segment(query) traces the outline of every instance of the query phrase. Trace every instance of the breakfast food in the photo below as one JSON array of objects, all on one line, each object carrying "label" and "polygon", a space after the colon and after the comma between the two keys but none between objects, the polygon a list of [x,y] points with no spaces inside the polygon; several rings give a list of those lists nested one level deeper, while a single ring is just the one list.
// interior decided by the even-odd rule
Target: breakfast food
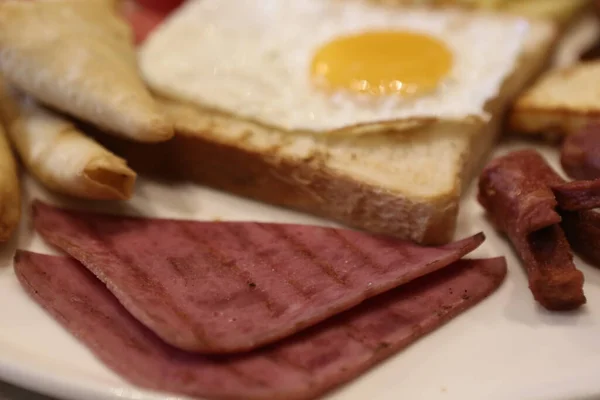
[{"label": "breakfast food", "polygon": [[599,180],[587,181],[576,181],[552,185],[550,186],[561,210],[570,211],[574,211],[589,210],[595,208],[600,207],[600,178]]},{"label": "breakfast food", "polygon": [[533,19],[548,19],[562,26],[566,25],[585,9],[590,2],[589,0],[371,0],[369,1],[390,4],[403,4],[437,6],[455,6],[511,13]]},{"label": "breakfast food", "polygon": [[526,134],[543,134],[549,136],[562,136],[575,134],[600,117],[600,97],[596,88],[599,82],[598,77],[600,73],[600,62],[596,61],[578,64],[570,67],[547,71],[543,76],[516,101],[510,117],[510,126],[515,132]]},{"label": "breakfast food", "polygon": [[17,172],[17,166],[9,143],[2,125],[0,122],[0,243],[8,240],[19,222],[21,213],[21,205],[20,190]]},{"label": "breakfast food", "polygon": [[478,200],[488,212],[496,227],[508,236],[523,262],[528,275],[530,289],[535,298],[541,305],[550,310],[567,310],[577,308],[587,302],[583,292],[584,275],[574,266],[571,248],[560,225],[562,218],[556,210],[557,201],[550,187],[555,184],[559,184],[563,181],[535,150],[524,150],[514,152],[491,161],[482,172],[479,182]]},{"label": "breakfast food", "polygon": [[215,399],[307,399],[314,398],[352,379],[379,362],[387,358],[485,298],[499,287],[506,273],[505,259],[475,260],[461,261],[438,272],[368,301],[311,329],[269,347],[235,356],[217,358],[183,352],[167,345],[130,315],[104,286],[74,260],[19,251],[15,259],[15,271],[24,289],[60,323],[82,342],[103,362],[127,380],[144,387],[191,396]]},{"label": "breakfast food", "polygon": [[575,251],[582,256],[593,265],[600,266],[600,214],[596,211],[590,210],[575,212],[562,212],[561,214],[563,219],[562,226],[570,243]]},{"label": "breakfast food", "polygon": [[[188,1],[157,29],[141,48],[141,69],[151,88],[172,99],[162,103],[176,125],[177,136],[166,146],[139,146],[124,142],[113,147],[130,160],[141,160],[131,166],[142,171],[156,167],[144,154],[162,153],[170,169],[161,172],[172,178],[189,179],[260,200],[307,211],[376,233],[383,233],[428,244],[448,243],[454,234],[461,192],[494,141],[500,114],[509,99],[536,73],[544,62],[556,33],[549,23],[526,23],[518,18],[446,11],[406,11],[351,1],[269,2],[270,7],[251,0],[233,3],[208,1]],[[415,68],[407,73],[407,85],[397,93],[378,96],[342,88],[336,96],[328,86],[348,85],[349,80],[321,76],[315,65],[333,55],[332,45],[364,47],[379,40],[391,50],[382,53],[396,54],[405,61],[404,50],[390,51],[405,39]],[[418,50],[421,42],[427,44],[441,61],[441,70],[429,72],[430,59]],[[247,61],[240,61],[251,37],[261,44]],[[363,65],[365,73],[386,80],[390,71],[369,70],[368,62]],[[312,40],[303,31],[316,21],[322,21]],[[221,33],[204,35],[202,30],[215,28]],[[503,43],[492,51],[488,41]],[[393,85],[383,85],[383,91],[396,90]],[[379,84],[372,84],[368,92],[378,91]],[[344,66],[335,64],[341,78]],[[280,30],[271,32],[273,19]],[[486,36],[475,44],[471,38]],[[373,35],[355,35],[365,30]],[[393,29],[386,40],[385,29]],[[194,104],[183,105],[181,98]]]},{"label": "breakfast food", "polygon": [[352,307],[366,299],[444,267],[458,260],[478,247],[485,240],[482,234],[441,247],[424,247],[400,240],[371,236],[358,232],[322,227],[244,222],[206,222],[122,217],[62,210],[39,202],[33,205],[33,220],[35,228],[46,240],[82,263],[97,276],[132,314],[166,342],[183,350],[206,353],[240,352],[270,343]]},{"label": "breakfast food", "polygon": [[561,224],[569,241],[575,252],[582,256],[594,265],[600,267],[600,215],[595,209],[600,207],[600,198],[598,188],[599,179],[592,181],[576,181],[561,185],[552,187],[555,194],[558,204],[562,220]]},{"label": "breakfast food", "polygon": [[[546,265],[548,276],[563,274],[555,265],[560,262],[567,266],[568,274],[561,277],[570,276],[576,283],[579,274],[573,272],[567,260],[566,251],[570,252],[569,247],[595,265],[600,267],[600,215],[594,209],[600,207],[600,180],[577,181],[565,182],[545,161],[538,153],[530,149],[512,153],[496,160],[484,171],[480,184],[480,201],[489,212],[494,213],[492,217],[501,230],[507,232],[511,240],[523,241],[523,237],[530,241],[533,237],[531,231],[548,230],[550,225],[555,232],[552,240],[548,232],[540,235],[536,232],[536,236],[542,236],[547,249],[553,242],[552,249],[557,255],[555,263]],[[554,227],[559,222],[569,243],[564,242],[563,235]],[[506,228],[507,224],[522,230],[518,234]],[[525,266],[532,261],[523,255]],[[577,293],[575,289],[570,289],[568,293]],[[510,221],[511,216],[519,222]],[[504,198],[510,198],[511,205]]]},{"label": "breakfast food", "polygon": [[577,179],[600,179],[600,125],[592,124],[567,137],[564,142],[561,151],[561,164],[566,173],[572,178]]},{"label": "breakfast food", "polygon": [[[551,22],[465,9],[387,7],[362,0],[189,0],[152,34],[140,51],[141,64],[138,72],[130,33],[114,14],[125,2],[117,0],[54,0],[43,3],[0,5],[0,72],[5,71],[11,86],[0,103],[16,151],[22,154],[25,167],[58,191],[92,199],[89,180],[99,181],[83,164],[98,162],[95,153],[122,174],[106,180],[114,198],[129,198],[135,175],[124,161],[101,147],[111,148],[133,166],[174,179],[191,180],[261,200],[318,214],[383,236],[342,229],[253,221],[221,222],[230,218],[303,219],[299,216],[206,190],[165,182],[141,182],[139,197],[119,210],[145,218],[71,211],[35,202],[32,209],[34,231],[68,258],[17,251],[9,278],[14,293],[17,278],[26,292],[108,367],[133,384],[179,396],[218,399],[312,399],[352,379],[490,295],[501,285],[507,271],[504,258],[462,260],[485,240],[482,233],[453,243],[460,198],[495,139],[511,101],[545,64],[559,32]],[[512,154],[492,163],[482,176],[480,199],[499,228],[510,237],[524,261],[534,297],[549,310],[571,310],[586,303],[583,274],[575,267],[568,240],[587,234],[574,248],[600,261],[600,216],[589,209],[600,205],[600,181],[566,182],[528,152]],[[536,314],[520,313],[513,333],[514,311],[521,306],[510,290],[459,329],[468,333],[478,323],[493,325],[503,338],[522,334],[522,316]],[[132,21],[141,16],[135,40],[140,41],[178,0],[139,0],[154,11],[136,15],[142,6],[122,9]],[[480,0],[475,8],[507,9],[520,3],[507,0]],[[482,212],[466,209],[474,220],[461,220],[460,232],[478,229]],[[119,382],[110,392],[144,398],[134,387]],[[428,393],[440,392],[435,381],[424,376]],[[382,389],[393,397],[429,397],[402,395],[387,386]],[[586,287],[591,310],[596,294]],[[165,140],[172,125],[177,132],[173,140]],[[506,247],[491,244],[483,253]],[[484,390],[476,385],[467,389],[473,394]],[[161,130],[150,120],[166,121]],[[464,355],[459,347],[445,354]],[[573,11],[585,2],[572,1]],[[88,208],[85,201],[72,206]],[[158,215],[183,219],[158,219]]]},{"label": "breakfast food", "polygon": [[173,134],[172,124],[162,112],[140,78],[130,29],[118,16],[114,0],[59,0],[55,1],[0,1],[0,70],[11,84],[43,103],[128,139],[143,142],[157,142],[169,139]]},{"label": "breakfast food", "polygon": [[593,265],[600,267],[600,215],[595,209],[600,207],[600,199],[598,187],[599,180],[592,181],[576,181],[561,185],[552,188],[558,203],[560,214],[562,218],[561,225],[571,246],[576,253],[582,256]]},{"label": "breakfast food", "polygon": [[[162,95],[239,119],[247,120],[282,131],[301,132],[323,135],[330,133],[353,135],[397,130],[402,131],[429,125],[427,119],[461,121],[471,116],[486,121],[491,115],[485,108],[486,103],[498,96],[503,82],[512,73],[526,38],[527,26],[517,19],[470,15],[457,12],[373,7],[360,1],[312,0],[283,2],[276,0],[191,0],[173,13],[149,38],[140,49],[140,67],[144,77],[152,89]],[[322,21],[306,36],[306,26],[315,21]],[[486,35],[485,40],[473,41],[474,35]],[[489,51],[489,42],[498,42],[493,51]],[[403,53],[410,51],[410,63]],[[254,44],[255,48],[251,53],[247,49]]]},{"label": "breakfast food", "polygon": [[116,156],[88,137],[65,118],[36,104],[34,100],[10,88],[0,77],[0,118],[4,123],[8,135],[25,166],[44,186],[55,192],[86,199],[109,200],[123,200],[131,197],[136,177],[136,173],[129,168],[124,160]]}]

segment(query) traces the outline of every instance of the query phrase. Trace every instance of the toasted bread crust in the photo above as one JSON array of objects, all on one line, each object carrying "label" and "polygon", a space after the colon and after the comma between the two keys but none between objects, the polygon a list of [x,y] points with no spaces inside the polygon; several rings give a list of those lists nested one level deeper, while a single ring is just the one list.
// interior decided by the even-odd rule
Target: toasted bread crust
[{"label": "toasted bread crust", "polygon": [[180,129],[171,141],[159,144],[143,144],[126,141],[102,135],[98,138],[102,143],[127,159],[129,164],[138,172],[171,180],[183,180],[199,183],[241,196],[276,205],[290,208],[338,221],[346,225],[371,232],[389,235],[428,245],[444,244],[452,240],[456,227],[460,200],[464,187],[476,173],[499,133],[497,120],[476,134],[470,135],[461,154],[459,172],[451,191],[441,192],[434,197],[422,198],[388,190],[342,174],[332,169],[317,155],[304,159],[282,155],[277,146],[266,151],[244,146],[243,141],[236,142],[219,137],[218,132],[204,131],[185,132]]},{"label": "toasted bread crust", "polygon": [[558,49],[554,57],[558,68],[550,68],[541,76],[518,98],[513,107],[509,120],[509,128],[513,133],[525,135],[532,135],[544,138],[553,142],[578,131],[588,124],[600,118],[600,108],[597,104],[596,90],[597,82],[596,76],[600,66],[597,61],[577,62],[579,51],[585,49],[585,43],[596,39],[597,30],[596,25],[596,20],[588,16],[577,21],[572,30],[561,38],[561,42],[556,44]]},{"label": "toasted bread crust", "polygon": [[600,120],[600,110],[582,110],[569,109],[565,107],[544,108],[531,105],[518,105],[514,108],[510,118],[510,128],[516,132],[523,134],[527,134],[540,135],[552,140],[557,137],[574,134],[592,122]]},{"label": "toasted bread crust", "polygon": [[158,145],[142,145],[107,137],[100,138],[105,144],[126,157],[131,165],[140,172],[170,179],[183,179],[204,184],[245,197],[318,215],[364,230],[408,239],[425,244],[442,244],[452,240],[458,212],[459,191],[420,202],[336,173],[315,159],[310,161],[281,157],[275,150],[267,154],[217,140],[209,134],[200,136],[197,131],[193,136],[179,132],[172,141]]}]

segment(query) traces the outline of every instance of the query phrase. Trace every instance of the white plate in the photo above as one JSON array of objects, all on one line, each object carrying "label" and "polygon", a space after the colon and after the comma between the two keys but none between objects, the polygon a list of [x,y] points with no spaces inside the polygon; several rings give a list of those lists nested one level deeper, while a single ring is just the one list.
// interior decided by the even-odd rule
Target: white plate
[{"label": "white plate", "polygon": [[[358,379],[330,395],[331,399],[360,400],[369,399],[524,399],[579,399],[600,397],[600,381],[597,377],[597,368],[600,364],[600,271],[577,260],[586,277],[585,289],[589,304],[577,313],[552,314],[536,306],[528,289],[526,277],[507,242],[496,234],[485,218],[483,210],[476,204],[473,187],[463,202],[457,236],[462,237],[481,231],[486,233],[488,240],[475,254],[480,257],[507,255],[510,273],[502,288],[490,298]],[[52,252],[30,228],[26,217],[19,237],[0,253],[0,379],[46,394],[71,400],[173,400],[182,398],[139,390],[126,383],[106,368],[28,297],[20,287],[11,268],[11,256],[16,247],[42,252]],[[199,219],[231,219],[332,224],[308,216],[264,205],[191,185],[177,186],[141,181],[132,206],[143,214],[164,217]],[[32,182],[26,182],[26,196],[49,199],[48,195]],[[543,148],[544,152],[556,166],[557,151]],[[518,143],[502,145],[499,152],[522,146]]]},{"label": "white plate", "polygon": [[[600,398],[600,381],[597,376],[597,368],[600,364],[600,271],[576,259],[577,264],[585,274],[588,305],[578,312],[567,314],[552,314],[536,306],[528,289],[526,277],[510,246],[490,226],[476,201],[474,186],[465,197],[461,209],[457,238],[484,231],[489,239],[472,255],[484,257],[506,255],[510,273],[501,289],[487,300],[330,395],[329,399],[341,400],[390,399],[464,400],[469,399],[510,400],[579,400]],[[27,296],[18,284],[12,269],[12,256],[16,248],[54,254],[30,228],[27,212],[19,234],[8,246],[0,247],[0,379],[48,395],[69,400],[183,400],[183,397],[140,390],[128,384],[106,368]],[[215,219],[250,220],[335,225],[328,221],[238,198],[194,185],[165,185],[140,179],[131,208],[137,213],[149,216],[209,220]],[[598,25],[592,17],[582,21],[565,40],[554,60],[555,66],[562,67],[572,64],[581,50],[598,34]],[[30,180],[26,180],[24,205],[32,198],[50,199],[49,195]],[[557,166],[556,149],[540,148],[553,164]],[[497,154],[525,145],[520,143],[502,144]],[[92,208],[115,212],[95,203]]]}]

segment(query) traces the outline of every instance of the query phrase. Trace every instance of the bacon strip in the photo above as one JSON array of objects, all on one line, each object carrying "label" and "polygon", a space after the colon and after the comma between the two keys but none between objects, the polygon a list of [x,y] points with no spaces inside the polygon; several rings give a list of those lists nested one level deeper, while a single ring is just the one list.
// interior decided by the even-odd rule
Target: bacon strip
[{"label": "bacon strip", "polygon": [[482,234],[440,247],[425,247],[399,240],[372,236],[354,231],[311,226],[241,222],[208,222],[131,218],[66,211],[37,202],[32,209],[35,229],[48,241],[81,262],[101,280],[133,315],[171,345],[190,351],[217,353],[246,351],[278,340],[354,306],[371,297],[447,266],[477,248],[485,240]]},{"label": "bacon strip", "polygon": [[[562,217],[562,221],[561,225],[573,250],[585,258],[593,264],[600,265],[600,218],[596,212],[591,210],[600,207],[600,179],[584,180],[568,182],[564,182],[560,184],[553,184],[551,188],[554,194],[558,204],[558,211]],[[555,178],[552,178],[552,182],[556,181],[557,173]]]},{"label": "bacon strip", "polygon": [[498,288],[507,273],[504,258],[485,260],[466,260],[370,300],[307,331],[268,347],[237,356],[206,356],[183,352],[166,344],[129,314],[101,282],[73,259],[20,252],[15,257],[15,271],[24,289],[60,323],[88,347],[106,365],[134,384],[148,388],[185,395],[216,399],[284,400],[311,399],[352,379],[485,298]]},{"label": "bacon strip", "polygon": [[561,215],[563,219],[562,226],[574,250],[593,265],[600,266],[600,216],[591,209],[600,207],[600,174],[600,124],[592,124],[581,131],[568,137],[564,142],[561,154],[561,164],[569,176],[578,179],[594,179],[593,181],[587,180],[568,183],[553,189],[561,209]]},{"label": "bacon strip", "polygon": [[563,219],[562,226],[570,243],[575,251],[593,265],[600,266],[600,214],[593,210],[574,212],[562,212]]},{"label": "bacon strip", "polygon": [[562,184],[556,184],[551,187],[557,201],[559,208],[566,211],[574,211],[589,210],[595,208],[600,207],[600,179],[594,180],[585,180],[561,183]]},{"label": "bacon strip", "polygon": [[573,179],[590,180],[600,178],[600,123],[590,125],[573,135],[569,135],[564,141],[561,153],[561,164],[566,173]]},{"label": "bacon strip", "polygon": [[564,182],[536,151],[524,149],[493,160],[484,170],[479,181],[479,201],[489,213],[497,228],[508,236],[523,262],[528,275],[530,289],[535,299],[543,306],[551,310],[567,310],[577,308],[586,302],[583,290],[584,277],[582,273],[575,267],[570,246],[560,225],[561,217],[556,211],[557,202],[550,186],[560,185]]}]

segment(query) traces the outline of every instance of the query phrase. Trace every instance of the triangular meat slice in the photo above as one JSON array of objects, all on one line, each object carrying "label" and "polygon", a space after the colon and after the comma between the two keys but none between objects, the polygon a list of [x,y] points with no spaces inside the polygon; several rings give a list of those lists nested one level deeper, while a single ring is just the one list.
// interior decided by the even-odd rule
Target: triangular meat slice
[{"label": "triangular meat slice", "polygon": [[17,87],[41,102],[112,132],[137,141],[152,142],[167,140],[173,135],[172,125],[161,111],[139,76],[132,35],[127,24],[118,17],[115,0],[91,0],[17,1],[0,1],[0,68],[8,80]]},{"label": "triangular meat slice", "polygon": [[265,348],[241,355],[211,357],[183,352],[166,344],[129,314],[103,284],[73,259],[23,252],[16,255],[15,267],[17,275],[26,291],[69,331],[83,342],[104,363],[130,382],[147,388],[204,398],[221,399],[310,399],[354,378],[378,362],[390,356],[488,296],[501,284],[506,272],[504,258],[485,260],[463,260],[449,267],[370,300],[359,306],[295,336]]},{"label": "triangular meat slice", "polygon": [[245,351],[280,339],[354,306],[368,298],[444,267],[458,260],[481,244],[484,239],[482,234],[445,246],[425,247],[407,242],[347,230],[310,226],[244,222],[208,222],[131,218],[65,211],[37,202],[33,208],[34,227],[48,241],[81,262],[103,281],[129,311],[165,341],[184,350],[211,353]]}]

